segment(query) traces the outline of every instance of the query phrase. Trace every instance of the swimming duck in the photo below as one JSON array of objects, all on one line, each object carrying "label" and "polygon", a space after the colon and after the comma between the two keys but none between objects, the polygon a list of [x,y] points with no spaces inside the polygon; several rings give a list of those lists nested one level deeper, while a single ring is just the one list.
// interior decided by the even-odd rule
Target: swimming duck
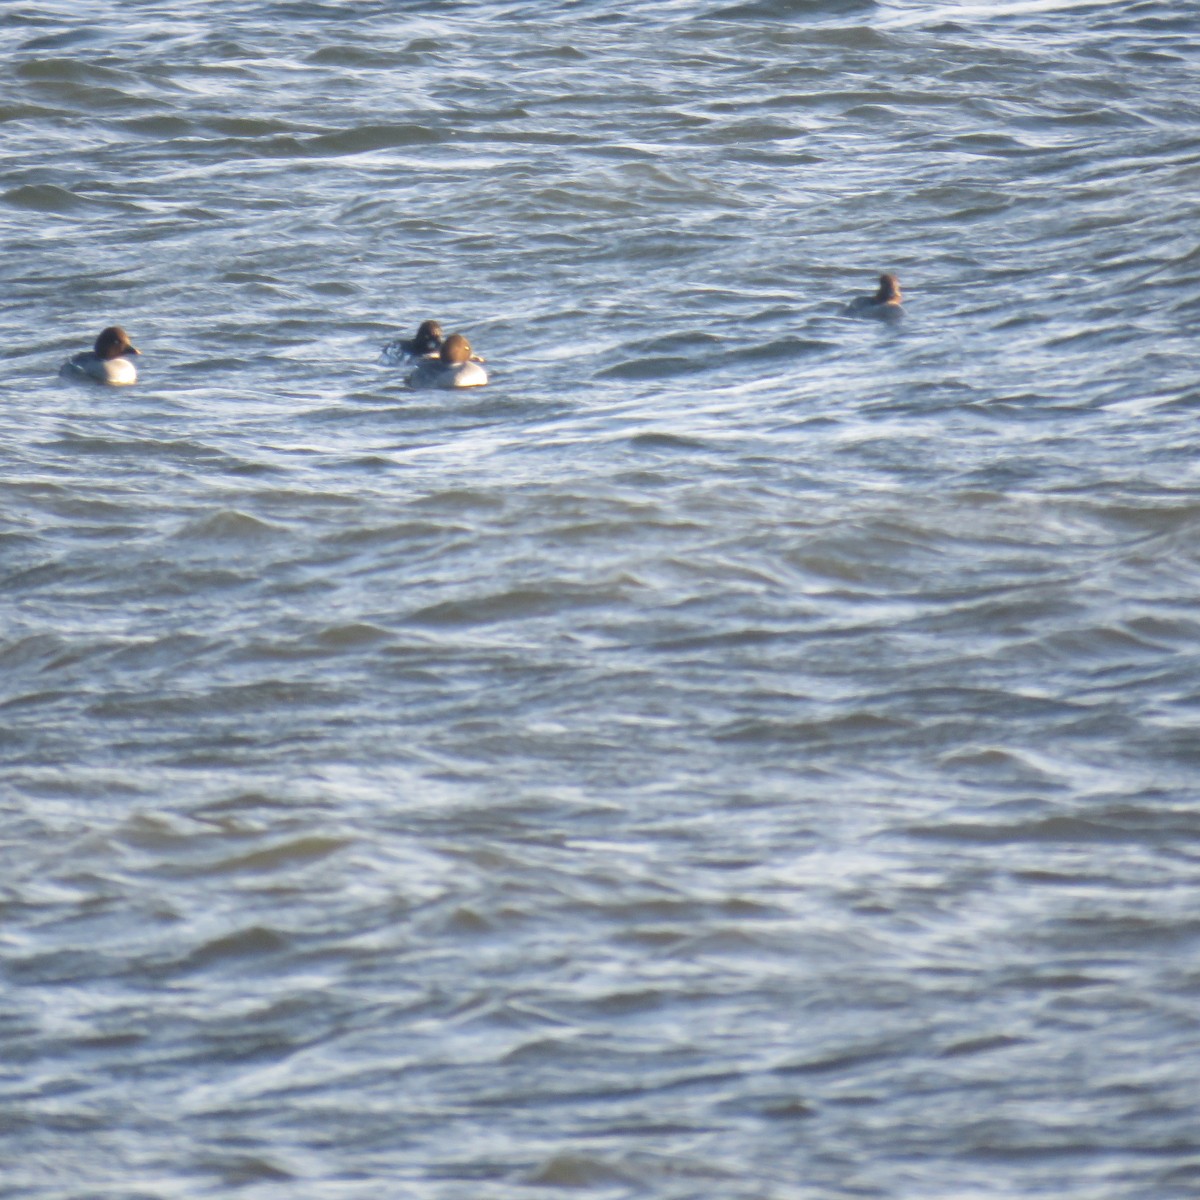
[{"label": "swimming duck", "polygon": [[77,353],[64,363],[60,373],[77,377],[84,376],[104,383],[116,385],[133,384],[137,379],[136,365],[126,355],[140,355],[121,326],[111,326],[102,330],[95,342],[93,350]]},{"label": "swimming duck", "polygon": [[425,357],[406,379],[408,386],[416,388],[461,388],[479,386],[487,383],[487,373],[480,364],[483,360],[474,355],[466,337],[458,332],[448,336],[441,345],[438,355]]},{"label": "swimming duck", "polygon": [[437,355],[443,340],[442,328],[437,320],[424,320],[418,327],[416,334],[413,338],[397,340],[385,346],[382,351],[383,361],[395,364]]},{"label": "swimming duck", "polygon": [[879,276],[879,288],[873,296],[857,296],[845,309],[846,315],[866,316],[884,319],[897,319],[903,316],[902,294],[898,278],[895,274],[885,273]]}]

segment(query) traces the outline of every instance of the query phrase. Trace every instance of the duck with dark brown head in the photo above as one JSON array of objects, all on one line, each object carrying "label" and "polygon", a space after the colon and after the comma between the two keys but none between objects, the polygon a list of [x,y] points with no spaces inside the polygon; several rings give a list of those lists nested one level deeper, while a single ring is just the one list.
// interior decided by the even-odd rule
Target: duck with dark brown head
[{"label": "duck with dark brown head", "polygon": [[480,386],[487,383],[489,377],[481,365],[482,359],[473,354],[470,344],[465,336],[459,333],[453,333],[444,340],[436,357],[430,356],[422,359],[414,371],[407,376],[406,383],[412,388],[462,388]]},{"label": "duck with dark brown head", "polygon": [[898,278],[895,274],[884,273],[879,276],[879,288],[873,295],[856,297],[844,310],[847,315],[863,316],[893,320],[898,319],[904,315],[902,294]]},{"label": "duck with dark brown head", "polygon": [[124,329],[119,326],[110,326],[102,330],[95,342],[92,350],[79,352],[63,364],[59,374],[69,377],[92,379],[106,384],[119,385],[131,384],[137,381],[137,368],[128,356],[141,354],[132,344]]},{"label": "duck with dark brown head", "polygon": [[430,319],[421,322],[417,329],[415,336],[409,339],[398,339],[383,347],[381,358],[385,363],[400,364],[438,355],[443,339],[442,327],[438,321]]}]

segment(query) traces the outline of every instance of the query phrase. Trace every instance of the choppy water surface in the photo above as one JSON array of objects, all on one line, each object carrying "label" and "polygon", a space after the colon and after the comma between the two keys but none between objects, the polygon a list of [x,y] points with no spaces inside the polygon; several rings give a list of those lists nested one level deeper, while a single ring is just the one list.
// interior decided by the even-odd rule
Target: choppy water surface
[{"label": "choppy water surface", "polygon": [[[1199,1050],[1200,493],[1196,333],[1200,315],[1200,15],[1177,3],[800,3],[131,3],[10,4],[1,29],[3,309],[0,904],[0,1196],[50,1198],[709,1197],[771,1198],[1190,1197],[1200,1188],[1194,1087]],[[494,372],[489,388],[455,395],[408,392],[378,348],[428,315],[467,332]],[[138,387],[106,390],[58,380],[57,365],[114,320],[144,349]],[[844,318],[840,306],[886,268],[902,276],[910,315],[899,329]]]}]

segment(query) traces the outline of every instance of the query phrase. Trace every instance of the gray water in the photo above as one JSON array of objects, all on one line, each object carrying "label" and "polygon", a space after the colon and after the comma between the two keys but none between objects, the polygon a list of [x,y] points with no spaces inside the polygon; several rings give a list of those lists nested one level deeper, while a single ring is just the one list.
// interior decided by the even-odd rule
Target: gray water
[{"label": "gray water", "polygon": [[[1192,1197],[1200,1193],[1195,1077],[1200,1066],[1200,614],[1200,386],[1200,10],[1184,2],[587,2],[59,3],[4,5],[0,570],[0,1196],[60,1200],[624,1197],[770,1200]],[[428,316],[467,333],[493,373],[488,388],[455,394],[408,391],[379,348]],[[107,389],[58,379],[58,365],[114,321],[143,349],[137,386]],[[908,317],[896,328],[841,314],[886,269],[902,277]]]}]

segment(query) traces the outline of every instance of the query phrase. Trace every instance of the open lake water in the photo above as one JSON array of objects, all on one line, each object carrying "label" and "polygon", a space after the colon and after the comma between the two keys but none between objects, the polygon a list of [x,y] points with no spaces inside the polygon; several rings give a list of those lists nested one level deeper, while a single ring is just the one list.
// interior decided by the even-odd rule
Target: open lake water
[{"label": "open lake water", "polygon": [[[1200,1196],[1200,356],[1200,7],[1177,0],[804,0],[239,2],[5,3],[0,28],[2,389],[0,409],[0,1196],[7,1200],[535,1200],[539,1196],[719,1200],[1179,1198]],[[493,376],[481,391],[411,392],[379,349],[429,316],[468,334]],[[59,364],[116,321],[143,351],[137,387],[107,388],[58,379]],[[886,269],[901,276],[909,316],[897,326],[841,314]]]}]

